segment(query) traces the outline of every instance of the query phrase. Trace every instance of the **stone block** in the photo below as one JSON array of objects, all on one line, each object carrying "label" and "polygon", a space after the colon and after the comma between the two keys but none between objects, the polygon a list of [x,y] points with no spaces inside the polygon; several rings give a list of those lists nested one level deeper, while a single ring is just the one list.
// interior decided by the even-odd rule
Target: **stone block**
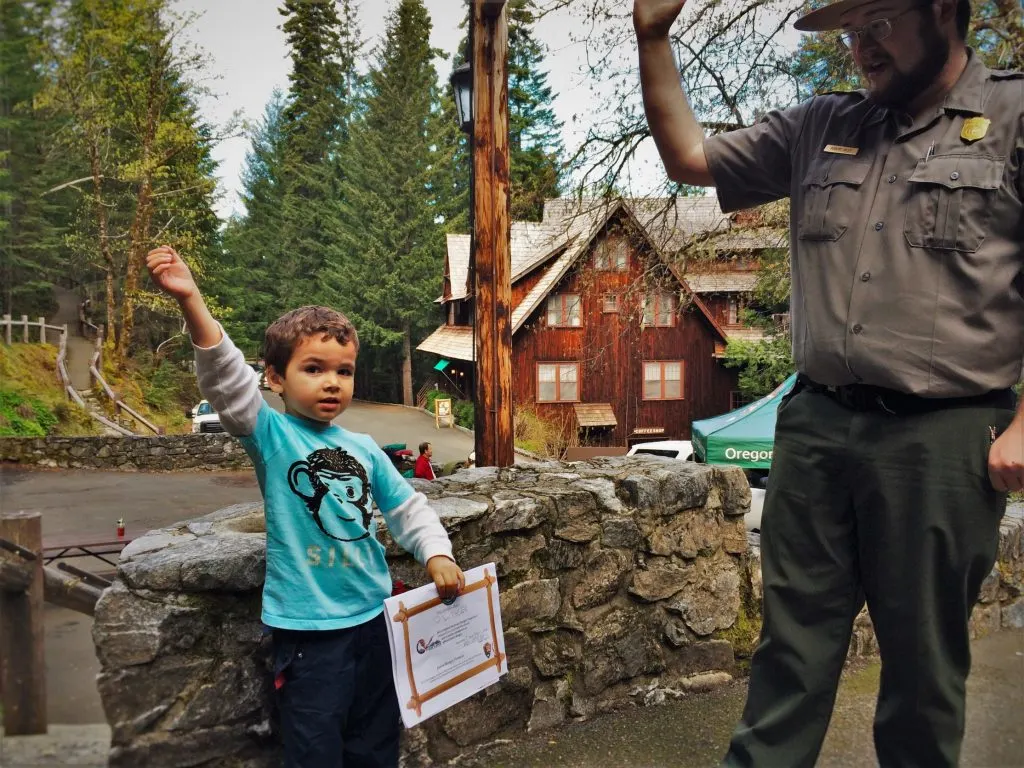
[{"label": "stone block", "polygon": [[623,576],[625,562],[621,554],[613,550],[600,550],[588,559],[583,577],[577,584],[572,593],[572,603],[574,607],[581,610],[593,607],[609,600],[617,593]]},{"label": "stone block", "polygon": [[495,501],[494,510],[484,528],[491,534],[533,529],[540,525],[547,518],[546,511],[536,499],[528,498],[520,498],[515,500]]},{"label": "stone block", "polygon": [[533,661],[539,673],[545,677],[557,677],[568,673],[574,669],[582,657],[582,638],[580,633],[560,630],[542,634],[534,643]]},{"label": "stone block", "polygon": [[593,494],[602,513],[621,514],[626,510],[616,493],[615,483],[611,480],[606,478],[587,478],[572,483],[572,488],[578,488],[588,491]]},{"label": "stone block", "polygon": [[558,579],[548,579],[523,582],[511,588],[501,592],[500,602],[503,625],[510,626],[523,619],[550,619],[557,615],[561,602],[561,598]]},{"label": "stone block", "polygon": [[706,636],[719,629],[725,629],[733,625],[738,615],[740,604],[740,580],[737,568],[731,560],[724,557],[713,559],[705,559],[693,573],[678,595],[666,605],[668,610],[680,615],[692,631],[699,636]]},{"label": "stone block", "polygon": [[1024,599],[1019,599],[1014,602],[1003,607],[1001,611],[1001,623],[1003,628],[1020,630],[1024,628]]},{"label": "stone block", "polygon": [[653,602],[671,597],[682,590],[686,585],[693,581],[694,577],[690,569],[667,561],[658,560],[649,562],[647,569],[634,571],[631,583],[628,588],[629,593],[647,602]]},{"label": "stone block", "polygon": [[743,471],[737,467],[725,467],[715,466],[714,471],[714,482],[720,493],[724,515],[731,516],[743,515],[750,510],[751,496],[749,484]]},{"label": "stone block", "polygon": [[642,534],[634,519],[627,517],[603,517],[601,523],[602,530],[601,542],[604,547],[628,549],[636,549],[642,541]]},{"label": "stone block", "polygon": [[587,546],[552,538],[547,541],[547,546],[541,556],[541,561],[544,567],[553,570],[560,570],[580,567],[586,558]]}]

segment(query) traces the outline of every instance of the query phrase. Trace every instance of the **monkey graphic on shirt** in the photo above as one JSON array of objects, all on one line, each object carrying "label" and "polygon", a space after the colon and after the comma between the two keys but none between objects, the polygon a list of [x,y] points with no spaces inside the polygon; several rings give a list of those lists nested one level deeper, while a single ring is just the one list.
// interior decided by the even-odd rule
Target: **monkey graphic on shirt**
[{"label": "monkey graphic on shirt", "polygon": [[[357,541],[368,537],[371,519],[370,496],[371,486],[364,467],[358,460],[341,447],[316,449],[303,460],[293,463],[287,472],[290,490],[302,499],[311,513],[318,528],[327,536],[338,541],[346,542]],[[349,504],[360,510],[363,533],[353,538],[342,538],[327,531],[321,516],[321,504],[329,492],[343,506]],[[339,511],[338,518],[346,522],[357,522],[356,518],[343,516]],[[303,477],[308,478],[308,483],[301,482]]]}]

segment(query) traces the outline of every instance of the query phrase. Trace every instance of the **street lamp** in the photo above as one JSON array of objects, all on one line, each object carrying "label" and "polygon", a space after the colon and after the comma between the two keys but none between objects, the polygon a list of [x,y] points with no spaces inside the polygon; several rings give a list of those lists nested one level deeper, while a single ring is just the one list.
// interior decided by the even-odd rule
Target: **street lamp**
[{"label": "street lamp", "polygon": [[472,110],[473,88],[473,76],[470,63],[466,62],[454,69],[451,75],[450,80],[453,90],[458,120],[461,130],[468,133],[472,130],[473,118]]}]

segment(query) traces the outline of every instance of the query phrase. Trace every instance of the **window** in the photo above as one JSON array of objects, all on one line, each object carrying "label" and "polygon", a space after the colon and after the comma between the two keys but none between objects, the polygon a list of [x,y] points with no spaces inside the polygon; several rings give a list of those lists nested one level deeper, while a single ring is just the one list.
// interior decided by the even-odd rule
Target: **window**
[{"label": "window", "polygon": [[644,378],[643,395],[643,400],[671,400],[683,398],[683,361],[657,361],[643,363]]},{"label": "window", "polygon": [[595,269],[605,271],[628,271],[627,240],[621,236],[601,241],[598,245],[595,252]]},{"label": "window", "polygon": [[549,297],[547,301],[547,326],[552,327],[578,327],[582,326],[581,317],[581,303],[579,295],[571,294],[556,294]]},{"label": "window", "polygon": [[620,296],[616,294],[605,294],[603,298],[602,309],[603,313],[617,313],[620,309]]},{"label": "window", "polygon": [[574,402],[579,401],[578,363],[539,363],[537,367],[537,402]]},{"label": "window", "polygon": [[644,302],[643,321],[643,326],[670,327],[674,325],[675,314],[677,306],[677,299],[675,295],[667,292],[659,292],[646,297]]},{"label": "window", "polygon": [[739,314],[740,306],[738,298],[734,296],[730,296],[727,300],[727,311],[726,324],[731,325],[735,325],[739,324]]}]

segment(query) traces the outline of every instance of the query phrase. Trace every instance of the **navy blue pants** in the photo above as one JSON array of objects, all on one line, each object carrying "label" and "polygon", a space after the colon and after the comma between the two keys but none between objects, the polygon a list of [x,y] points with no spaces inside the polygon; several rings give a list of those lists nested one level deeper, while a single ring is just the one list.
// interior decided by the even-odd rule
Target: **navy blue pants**
[{"label": "navy blue pants", "polygon": [[324,631],[299,631],[275,629],[273,633],[273,654],[284,756],[285,768],[393,768],[398,765],[400,719],[393,679],[384,614],[368,622],[348,629]]}]

